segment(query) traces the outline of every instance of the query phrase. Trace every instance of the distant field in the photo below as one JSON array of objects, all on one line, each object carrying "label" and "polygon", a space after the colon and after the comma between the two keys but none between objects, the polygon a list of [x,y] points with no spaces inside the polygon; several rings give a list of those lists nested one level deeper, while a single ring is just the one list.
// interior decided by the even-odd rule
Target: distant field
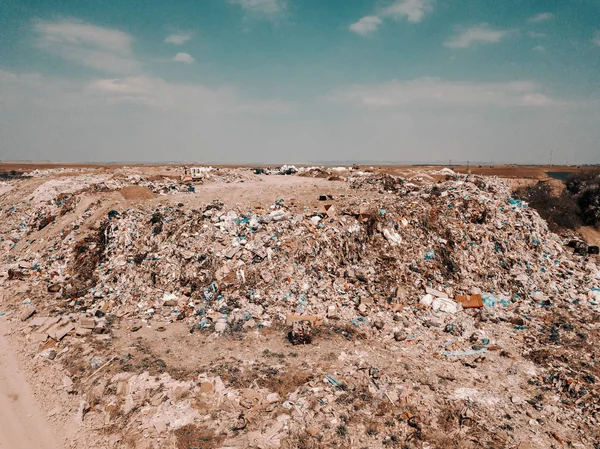
[{"label": "distant field", "polygon": [[[455,172],[466,173],[470,169],[471,173],[475,174],[496,176],[504,178],[531,179],[546,179],[550,178],[564,180],[571,173],[586,170],[587,166],[538,166],[516,165],[474,165],[469,167],[463,166],[450,166]],[[124,166],[162,166],[209,165],[226,168],[249,167],[258,167],[262,165],[240,165],[232,164],[228,165],[210,164],[191,164],[187,163],[169,164],[151,164],[129,163],[107,164],[63,163],[39,163],[17,162],[0,163],[0,171],[20,170],[25,172],[37,169],[72,168],[116,168]],[[399,174],[408,169],[412,170],[433,171],[442,169],[443,165],[368,165],[360,168],[371,167],[375,170],[391,174]],[[264,164],[261,166],[277,166],[280,164]]]}]

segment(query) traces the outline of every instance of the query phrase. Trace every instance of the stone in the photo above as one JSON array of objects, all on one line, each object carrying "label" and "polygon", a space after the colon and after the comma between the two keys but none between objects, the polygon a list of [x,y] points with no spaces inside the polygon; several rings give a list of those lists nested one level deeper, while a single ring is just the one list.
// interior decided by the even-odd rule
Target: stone
[{"label": "stone", "polygon": [[245,329],[252,329],[256,327],[256,321],[252,318],[247,321],[245,321],[242,327]]},{"label": "stone", "polygon": [[407,336],[407,334],[403,331],[399,330],[394,332],[394,339],[397,341],[402,341],[406,340]]},{"label": "stone", "polygon": [[224,332],[227,328],[227,322],[223,319],[218,319],[215,325],[215,331],[220,333]]},{"label": "stone", "polygon": [[21,312],[20,316],[19,316],[21,321],[25,321],[27,320],[36,313],[36,308],[34,307],[28,306],[26,309]]},{"label": "stone", "polygon": [[95,327],[95,322],[94,318],[88,317],[81,317],[79,321],[79,327],[81,328],[93,330]]}]

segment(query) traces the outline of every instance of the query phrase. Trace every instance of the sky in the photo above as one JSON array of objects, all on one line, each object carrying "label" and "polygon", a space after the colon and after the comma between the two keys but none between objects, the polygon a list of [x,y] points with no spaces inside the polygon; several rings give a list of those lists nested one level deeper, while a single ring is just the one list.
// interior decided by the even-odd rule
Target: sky
[{"label": "sky", "polygon": [[545,163],[568,164],[600,163],[600,0],[180,0],[176,1],[2,0],[0,7],[0,160],[99,162],[137,161],[142,162],[191,161],[207,163],[303,163],[328,161],[415,162]]}]

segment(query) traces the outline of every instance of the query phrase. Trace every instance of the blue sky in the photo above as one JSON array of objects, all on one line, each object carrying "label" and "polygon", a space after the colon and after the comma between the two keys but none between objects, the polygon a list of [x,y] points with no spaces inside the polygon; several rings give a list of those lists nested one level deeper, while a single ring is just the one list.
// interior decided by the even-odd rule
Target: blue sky
[{"label": "blue sky", "polygon": [[553,150],[555,162],[600,163],[600,2],[596,0],[548,1],[382,0],[214,0],[166,2],[30,1],[4,0],[0,17],[0,158],[21,160],[128,161],[271,162],[335,160],[424,161],[467,160],[493,162],[545,163]]}]

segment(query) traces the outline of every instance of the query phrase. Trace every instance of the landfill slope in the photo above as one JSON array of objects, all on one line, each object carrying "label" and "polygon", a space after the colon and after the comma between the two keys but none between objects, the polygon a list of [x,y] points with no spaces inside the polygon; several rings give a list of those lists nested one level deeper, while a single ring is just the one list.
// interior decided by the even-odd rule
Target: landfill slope
[{"label": "landfill slope", "polygon": [[5,218],[1,223],[0,318],[14,329],[10,340],[40,380],[41,401],[65,447],[134,448],[319,448],[324,447],[497,448],[600,447],[598,350],[600,314],[600,272],[597,254],[575,253],[568,243],[581,236],[551,233],[545,221],[525,203],[511,198],[511,189],[497,177],[460,175],[450,170],[406,170],[398,176],[346,167],[283,167],[276,169],[204,168],[197,179],[181,181],[173,167],[41,169],[2,184],[0,203]]}]

